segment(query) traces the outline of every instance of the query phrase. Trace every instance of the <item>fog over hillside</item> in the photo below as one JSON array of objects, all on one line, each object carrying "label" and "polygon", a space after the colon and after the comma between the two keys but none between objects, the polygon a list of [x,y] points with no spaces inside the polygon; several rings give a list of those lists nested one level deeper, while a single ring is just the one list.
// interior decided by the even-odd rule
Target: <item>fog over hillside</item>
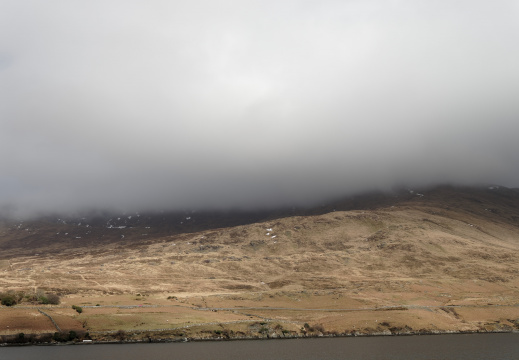
[{"label": "fog over hillside", "polygon": [[248,208],[315,203],[331,197],[403,185],[414,187],[442,183],[519,185],[519,70],[519,1],[330,1],[119,1],[0,1],[0,207],[21,215],[44,211],[70,211],[92,207],[121,209]]}]

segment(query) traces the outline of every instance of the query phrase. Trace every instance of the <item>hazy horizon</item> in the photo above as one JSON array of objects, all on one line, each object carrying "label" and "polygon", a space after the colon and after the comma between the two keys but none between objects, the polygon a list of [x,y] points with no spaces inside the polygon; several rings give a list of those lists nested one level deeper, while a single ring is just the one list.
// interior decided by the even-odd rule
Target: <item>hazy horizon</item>
[{"label": "hazy horizon", "polygon": [[420,187],[443,183],[458,184],[494,184],[519,188],[519,101],[519,47],[519,1],[362,1],[192,1],[188,3],[173,1],[24,1],[4,0],[0,2],[0,151],[0,206],[20,215],[48,212],[68,212],[86,209],[142,209],[263,208],[317,203],[335,197],[399,186]]}]

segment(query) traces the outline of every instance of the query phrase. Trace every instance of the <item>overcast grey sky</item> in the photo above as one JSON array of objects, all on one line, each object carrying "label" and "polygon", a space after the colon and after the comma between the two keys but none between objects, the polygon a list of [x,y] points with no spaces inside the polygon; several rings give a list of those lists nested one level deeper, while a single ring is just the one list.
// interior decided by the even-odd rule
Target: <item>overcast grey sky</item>
[{"label": "overcast grey sky", "polygon": [[519,1],[315,0],[202,1],[118,0],[61,1],[0,0],[0,206],[14,204],[20,211],[49,210],[66,211],[84,207],[149,208],[187,208],[299,204],[370,189],[387,189],[397,184],[416,186],[440,183],[491,183],[519,187]]}]

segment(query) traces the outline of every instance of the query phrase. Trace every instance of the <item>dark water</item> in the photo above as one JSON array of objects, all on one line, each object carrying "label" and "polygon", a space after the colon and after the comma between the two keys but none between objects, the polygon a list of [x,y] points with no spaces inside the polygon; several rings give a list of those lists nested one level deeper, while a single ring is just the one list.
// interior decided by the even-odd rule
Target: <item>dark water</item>
[{"label": "dark water", "polygon": [[329,338],[256,341],[202,342],[149,344],[95,345],[67,346],[40,346],[0,348],[0,360],[32,359],[47,360],[87,360],[115,359],[113,360],[178,359],[188,360],[195,359],[248,359],[252,360],[261,359],[303,360],[312,359],[328,360],[337,359],[360,359],[437,360],[455,359],[459,360],[498,359],[519,359],[519,334],[472,334],[468,335],[442,335],[356,338]]}]

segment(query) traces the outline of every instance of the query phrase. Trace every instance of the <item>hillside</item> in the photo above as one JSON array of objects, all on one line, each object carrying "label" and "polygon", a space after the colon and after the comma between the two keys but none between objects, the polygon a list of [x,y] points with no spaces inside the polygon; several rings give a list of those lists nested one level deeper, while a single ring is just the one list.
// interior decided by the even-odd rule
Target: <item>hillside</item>
[{"label": "hillside", "polygon": [[[370,329],[380,331],[395,328],[450,330],[474,330],[486,328],[513,328],[519,316],[519,260],[519,192],[502,187],[458,188],[446,186],[422,191],[407,191],[390,195],[379,194],[346,199],[314,209],[292,209],[275,213],[200,213],[99,215],[74,219],[51,218],[22,222],[4,221],[0,227],[0,286],[3,290],[52,291],[61,294],[64,304],[138,304],[144,294],[149,304],[221,309],[240,307],[263,308],[246,313],[258,319],[281,320],[297,324],[304,322],[319,324],[334,331]],[[395,311],[361,313],[343,313],[348,310],[379,309],[387,307]],[[131,319],[132,329],[155,329],[149,319],[136,326]],[[103,324],[88,330],[116,330],[115,326]],[[302,309],[325,309],[327,313],[320,311],[301,313]],[[185,324],[189,317],[183,315],[177,324]],[[461,306],[452,312],[450,306]]]}]

